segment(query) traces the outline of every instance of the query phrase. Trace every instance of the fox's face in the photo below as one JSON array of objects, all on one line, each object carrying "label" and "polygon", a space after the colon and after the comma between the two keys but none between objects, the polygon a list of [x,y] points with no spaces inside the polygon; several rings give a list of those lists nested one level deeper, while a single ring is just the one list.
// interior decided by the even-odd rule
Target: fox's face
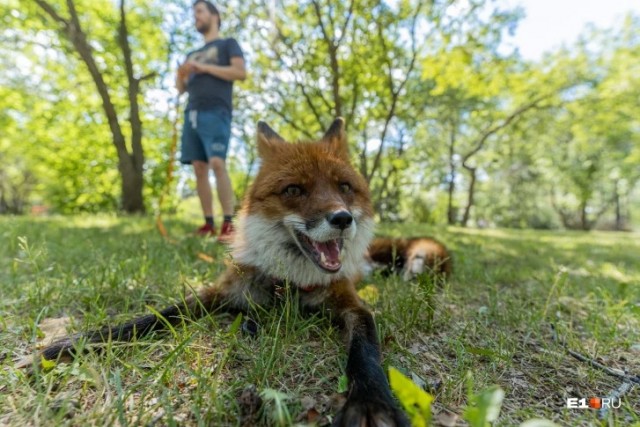
[{"label": "fox's face", "polygon": [[258,126],[258,150],[263,163],[246,200],[240,218],[233,256],[240,262],[255,266],[274,276],[302,286],[326,284],[335,278],[352,277],[358,274],[363,257],[372,234],[372,211],[367,184],[349,163],[343,120],[338,118],[320,141],[290,144],[261,122]]}]

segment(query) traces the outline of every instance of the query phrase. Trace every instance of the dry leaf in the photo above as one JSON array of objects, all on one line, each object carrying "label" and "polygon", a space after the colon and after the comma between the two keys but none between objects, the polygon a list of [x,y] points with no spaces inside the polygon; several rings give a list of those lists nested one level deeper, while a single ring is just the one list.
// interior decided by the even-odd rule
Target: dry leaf
[{"label": "dry leaf", "polygon": [[30,369],[33,367],[34,363],[34,358],[31,354],[30,356],[26,356],[19,359],[15,361],[15,363],[13,367],[16,369]]},{"label": "dry leaf", "polygon": [[435,416],[434,423],[435,425],[445,427],[455,427],[456,423],[459,418],[457,414],[451,413],[442,412]]},{"label": "dry leaf", "polygon": [[59,318],[48,318],[44,319],[39,323],[38,328],[43,335],[43,337],[37,345],[37,348],[43,348],[51,344],[59,339],[68,336],[67,327],[71,325],[72,319],[68,317],[61,317]]},{"label": "dry leaf", "polygon": [[310,408],[310,409],[306,411],[305,421],[308,423],[313,423],[317,421],[320,415],[318,411],[314,408]]},{"label": "dry leaf", "polygon": [[306,396],[301,399],[301,403],[304,410],[308,410],[316,407],[316,400],[312,397],[308,396]]},{"label": "dry leaf", "polygon": [[214,258],[204,253],[200,252],[197,255],[198,258],[208,263],[212,263],[216,260]]}]

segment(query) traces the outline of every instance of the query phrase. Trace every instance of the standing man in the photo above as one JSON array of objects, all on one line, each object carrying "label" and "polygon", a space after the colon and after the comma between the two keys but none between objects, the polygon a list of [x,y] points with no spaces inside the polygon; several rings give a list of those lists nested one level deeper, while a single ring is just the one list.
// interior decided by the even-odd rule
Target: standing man
[{"label": "standing man", "polygon": [[188,54],[186,61],[179,67],[176,86],[180,94],[188,91],[189,97],[182,136],[181,163],[192,164],[196,178],[197,191],[206,223],[197,230],[197,234],[205,236],[214,236],[216,232],[213,214],[212,192],[209,181],[209,166],[214,171],[219,199],[222,207],[224,218],[218,241],[227,243],[231,240],[234,232],[232,221],[234,206],[234,196],[225,161],[228,150],[231,128],[233,81],[246,79],[246,70],[242,51],[235,38],[219,38],[220,13],[212,3],[206,0],[196,0],[193,7],[196,30],[204,36],[204,46]]}]

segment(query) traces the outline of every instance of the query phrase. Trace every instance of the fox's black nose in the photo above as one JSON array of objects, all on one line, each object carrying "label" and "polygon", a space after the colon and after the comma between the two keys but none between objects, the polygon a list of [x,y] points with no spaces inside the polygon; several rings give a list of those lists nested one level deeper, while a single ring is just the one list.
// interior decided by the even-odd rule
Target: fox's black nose
[{"label": "fox's black nose", "polygon": [[340,211],[335,213],[328,215],[327,219],[330,224],[334,227],[343,230],[349,227],[353,221],[353,217],[349,212],[345,211]]}]

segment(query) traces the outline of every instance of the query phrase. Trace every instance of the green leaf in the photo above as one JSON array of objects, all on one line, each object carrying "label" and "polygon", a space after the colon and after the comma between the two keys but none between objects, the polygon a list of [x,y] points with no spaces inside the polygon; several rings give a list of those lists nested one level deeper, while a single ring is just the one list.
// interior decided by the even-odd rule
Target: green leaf
[{"label": "green leaf", "polygon": [[476,395],[470,397],[469,401],[469,405],[464,412],[464,418],[472,427],[485,427],[496,421],[500,412],[505,393],[499,386],[493,386]]},{"label": "green leaf", "polygon": [[229,331],[230,335],[234,335],[239,331],[242,324],[242,313],[241,313],[237,315],[237,316],[234,320],[231,326]]},{"label": "green leaf", "polygon": [[290,396],[275,389],[264,389],[260,394],[265,403],[265,411],[274,424],[278,426],[284,426],[291,425],[291,417],[286,401],[290,399]]},{"label": "green leaf", "polygon": [[56,366],[56,362],[54,360],[50,360],[46,359],[42,356],[41,357],[41,366],[43,370],[47,371],[52,369]]},{"label": "green leaf", "polygon": [[431,418],[431,404],[433,400],[433,396],[426,392],[395,368],[389,367],[389,374],[390,386],[410,418],[412,426],[425,426],[429,425]]},{"label": "green leaf", "polygon": [[343,393],[347,391],[348,389],[348,379],[345,375],[341,375],[338,382],[338,388],[337,392],[339,393]]}]

